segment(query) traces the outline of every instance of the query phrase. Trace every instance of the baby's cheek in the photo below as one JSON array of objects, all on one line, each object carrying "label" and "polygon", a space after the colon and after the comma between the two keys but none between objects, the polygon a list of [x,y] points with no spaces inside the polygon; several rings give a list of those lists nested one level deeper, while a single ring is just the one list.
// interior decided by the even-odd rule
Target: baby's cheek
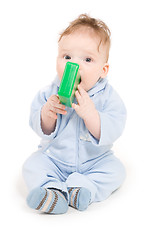
[{"label": "baby's cheek", "polygon": [[61,61],[57,61],[57,67],[56,68],[58,76],[61,81],[63,74],[65,68],[65,64]]}]

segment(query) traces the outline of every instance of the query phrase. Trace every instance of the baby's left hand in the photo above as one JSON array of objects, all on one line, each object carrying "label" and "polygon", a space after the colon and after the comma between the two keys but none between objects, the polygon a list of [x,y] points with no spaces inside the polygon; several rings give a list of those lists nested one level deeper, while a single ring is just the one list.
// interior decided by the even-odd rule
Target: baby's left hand
[{"label": "baby's left hand", "polygon": [[91,116],[93,117],[95,112],[97,111],[93,102],[90,98],[87,92],[79,85],[78,84],[78,89],[75,93],[75,94],[78,104],[74,104],[73,102],[72,107],[74,110],[75,108],[76,113],[84,120],[89,117]]}]

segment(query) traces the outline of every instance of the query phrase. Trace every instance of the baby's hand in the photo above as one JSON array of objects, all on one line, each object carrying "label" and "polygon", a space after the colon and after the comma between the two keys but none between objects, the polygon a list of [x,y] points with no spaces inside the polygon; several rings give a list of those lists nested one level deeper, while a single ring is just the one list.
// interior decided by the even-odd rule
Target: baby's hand
[{"label": "baby's hand", "polygon": [[78,104],[77,105],[73,103],[72,106],[75,110],[78,115],[84,120],[89,117],[92,116],[94,116],[94,114],[96,111],[96,110],[95,106],[93,102],[86,91],[80,86],[82,85],[78,85],[78,89],[75,94]]},{"label": "baby's hand", "polygon": [[66,111],[65,110],[65,105],[61,104],[58,96],[54,95],[53,95],[49,97],[46,103],[42,108],[41,115],[42,113],[42,118],[43,120],[43,116],[47,116],[53,119],[57,119],[57,113],[61,114],[65,114],[64,115],[68,112]]}]

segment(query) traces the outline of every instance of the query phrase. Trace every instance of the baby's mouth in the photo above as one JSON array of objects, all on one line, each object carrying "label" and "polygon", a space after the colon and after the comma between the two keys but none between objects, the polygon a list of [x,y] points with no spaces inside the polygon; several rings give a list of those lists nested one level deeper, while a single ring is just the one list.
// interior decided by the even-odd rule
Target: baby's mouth
[{"label": "baby's mouth", "polygon": [[82,79],[79,84],[83,89],[84,87],[84,83],[83,85]]}]

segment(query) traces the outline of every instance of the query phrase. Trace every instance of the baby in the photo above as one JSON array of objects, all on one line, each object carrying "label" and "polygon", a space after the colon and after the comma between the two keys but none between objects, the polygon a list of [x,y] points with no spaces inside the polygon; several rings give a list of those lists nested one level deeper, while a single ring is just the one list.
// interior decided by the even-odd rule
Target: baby
[{"label": "baby", "polygon": [[[68,26],[60,36],[58,43],[57,70],[57,76],[52,84],[39,92],[35,97],[31,105],[30,124],[32,128],[42,139],[38,151],[32,154],[23,165],[23,176],[29,190],[27,201],[28,206],[45,213],[60,214],[67,212],[69,205],[81,211],[85,210],[91,203],[104,200],[123,183],[125,176],[125,169],[121,162],[114,155],[111,149],[113,143],[122,133],[125,125],[126,117],[126,109],[120,97],[108,82],[106,77],[109,69],[108,61],[110,44],[110,31],[104,22],[90,17],[86,14],[82,14]],[[65,66],[68,61],[79,64],[79,72],[81,77],[81,81],[75,94],[75,100],[71,108],[67,107],[61,103],[57,94]]]}]

